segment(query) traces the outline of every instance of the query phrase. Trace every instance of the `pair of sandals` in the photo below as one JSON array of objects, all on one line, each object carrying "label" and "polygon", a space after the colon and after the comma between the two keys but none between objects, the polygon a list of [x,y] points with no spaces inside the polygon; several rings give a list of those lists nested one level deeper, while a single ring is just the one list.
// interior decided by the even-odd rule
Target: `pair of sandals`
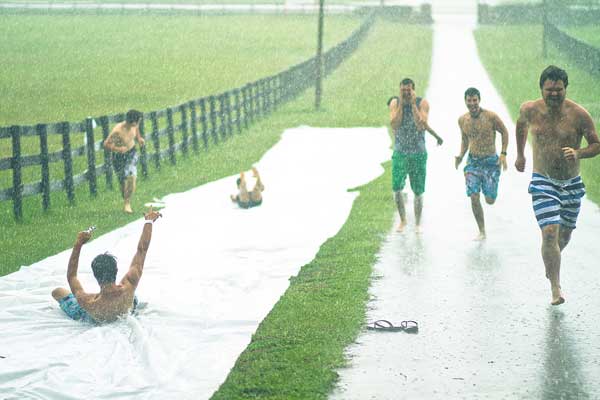
[{"label": "pair of sandals", "polygon": [[390,321],[386,320],[378,320],[374,322],[367,325],[367,330],[383,331],[390,332],[397,332],[402,331],[408,333],[418,333],[418,322],[411,320],[401,321],[400,326],[394,326]]}]

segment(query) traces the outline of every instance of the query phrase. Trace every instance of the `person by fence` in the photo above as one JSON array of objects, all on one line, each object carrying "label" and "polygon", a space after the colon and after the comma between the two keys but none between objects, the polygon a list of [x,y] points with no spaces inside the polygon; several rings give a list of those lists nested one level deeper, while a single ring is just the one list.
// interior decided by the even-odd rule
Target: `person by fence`
[{"label": "person by fence", "polygon": [[144,146],[145,142],[144,138],[140,135],[139,124],[144,115],[139,111],[131,109],[127,112],[125,121],[117,123],[109,135],[103,143],[104,147],[112,152],[112,165],[118,176],[121,191],[124,201],[124,211],[127,213],[133,213],[131,206],[131,197],[135,191],[136,185],[138,155],[136,149],[135,141],[137,141],[140,147]]}]

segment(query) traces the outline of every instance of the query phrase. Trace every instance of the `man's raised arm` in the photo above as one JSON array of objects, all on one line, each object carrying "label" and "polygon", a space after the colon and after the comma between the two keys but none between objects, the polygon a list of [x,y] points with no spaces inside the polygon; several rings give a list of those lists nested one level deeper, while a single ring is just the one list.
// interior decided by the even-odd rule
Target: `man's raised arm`
[{"label": "man's raised arm", "polygon": [[137,248],[136,254],[135,254],[128,272],[123,278],[121,282],[123,284],[129,284],[136,288],[142,275],[145,258],[150,244],[152,233],[152,224],[162,215],[158,212],[151,209],[145,214],[145,221],[143,229]]},{"label": "man's raised arm", "polygon": [[72,251],[69,261],[67,273],[67,278],[71,291],[75,297],[85,293],[81,284],[77,277],[78,265],[81,249],[84,243],[86,243],[91,237],[91,231],[84,231],[78,233],[77,238]]}]

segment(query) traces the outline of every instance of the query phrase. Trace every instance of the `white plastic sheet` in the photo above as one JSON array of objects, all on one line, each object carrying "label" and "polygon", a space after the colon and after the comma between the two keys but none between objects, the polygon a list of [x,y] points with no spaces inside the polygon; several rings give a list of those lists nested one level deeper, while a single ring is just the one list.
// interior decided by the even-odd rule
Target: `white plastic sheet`
[{"label": "white plastic sheet", "polygon": [[[166,196],[163,217],[155,224],[152,241],[137,295],[146,305],[137,315],[109,325],[96,326],[69,320],[49,294],[54,287],[67,285],[66,272],[70,249],[0,279],[0,324],[2,331],[0,357],[0,398],[71,399],[91,398],[196,399],[208,398],[221,384],[258,325],[288,287],[289,277],[297,274],[301,266],[311,261],[324,241],[337,233],[347,218],[357,193],[346,191],[378,177],[384,169],[379,165],[390,157],[390,140],[385,128],[321,129],[303,127],[284,131],[281,141],[270,150],[257,165],[266,188],[262,207],[241,210],[228,199],[236,191],[234,175],[183,193]],[[142,228],[141,220],[95,239],[84,246],[80,261],[79,277],[88,291],[98,290],[89,265],[95,255],[109,250],[119,258],[119,281],[129,266]]]}]

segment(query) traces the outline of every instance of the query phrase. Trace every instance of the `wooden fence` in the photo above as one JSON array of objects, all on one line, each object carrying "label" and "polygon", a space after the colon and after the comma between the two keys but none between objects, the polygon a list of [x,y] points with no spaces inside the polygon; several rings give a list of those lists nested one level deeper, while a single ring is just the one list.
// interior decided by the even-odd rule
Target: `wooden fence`
[{"label": "wooden fence", "polygon": [[[141,175],[146,179],[149,175],[150,165],[159,170],[164,163],[176,164],[179,154],[197,153],[221,142],[249,127],[254,122],[269,115],[283,104],[295,98],[315,82],[317,59],[313,57],[279,73],[218,94],[192,100],[180,105],[146,113],[140,125],[140,133],[146,140],[146,145],[141,148],[140,157]],[[0,127],[0,140],[12,140],[12,157],[0,159],[0,171],[12,169],[12,187],[0,189],[0,201],[12,200],[15,219],[20,220],[23,214],[23,197],[41,194],[42,209],[47,210],[51,204],[50,192],[65,190],[69,202],[75,202],[75,187],[87,182],[91,196],[97,195],[98,179],[105,179],[107,188],[113,189],[113,171],[111,153],[101,145],[110,132],[110,125],[124,120],[124,113],[110,116],[90,117],[80,122],[62,122],[29,126]],[[359,46],[374,21],[373,15],[369,15],[357,30],[346,39],[323,54],[323,75],[328,75]],[[21,150],[22,137],[33,136],[39,138],[39,154],[24,155]],[[23,167],[40,166],[42,180],[31,183],[23,183]],[[64,179],[52,180],[50,170],[51,163],[63,163]],[[62,150],[49,152],[48,139],[50,135],[61,135]],[[76,157],[85,157],[87,167],[82,173],[74,174],[74,161]],[[73,135],[82,135],[84,144],[73,148]]]},{"label": "wooden fence", "polygon": [[546,20],[544,24],[543,40],[544,54],[548,43],[552,43],[559,51],[567,55],[581,68],[596,76],[600,76],[600,49],[584,42],[569,35],[552,23]]}]

